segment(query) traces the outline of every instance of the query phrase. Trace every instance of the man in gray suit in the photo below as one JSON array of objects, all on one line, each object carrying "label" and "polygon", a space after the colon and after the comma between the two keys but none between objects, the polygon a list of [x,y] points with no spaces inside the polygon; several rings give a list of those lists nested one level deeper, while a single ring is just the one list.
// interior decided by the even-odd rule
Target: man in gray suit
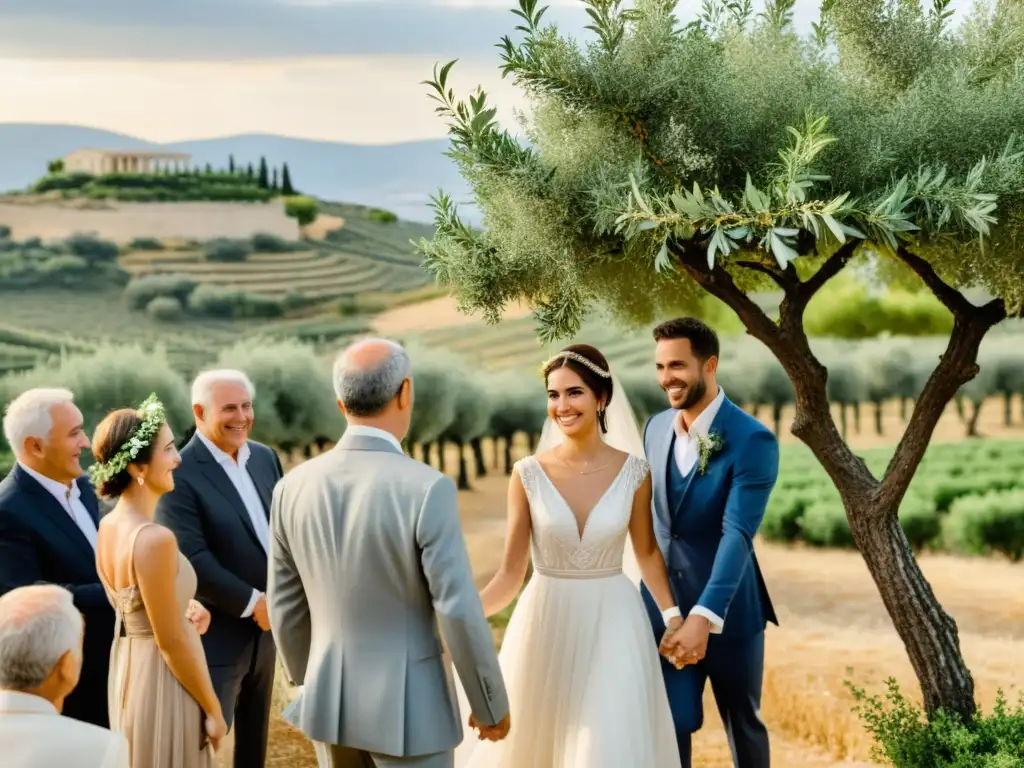
[{"label": "man in gray suit", "polygon": [[502,740],[509,731],[508,701],[492,638],[474,582],[457,511],[457,492],[450,478],[404,455],[400,443],[408,431],[413,399],[410,361],[405,351],[396,343],[372,338],[350,346],[335,363],[334,380],[339,405],[349,425],[336,448],[293,469],[276,487],[272,501],[270,559],[267,595],[270,622],[288,678],[304,687],[284,716],[313,740],[321,768],[390,768],[399,766],[449,768],[463,733],[448,664],[438,634],[439,627],[465,689],[472,711],[469,721],[485,739]]}]

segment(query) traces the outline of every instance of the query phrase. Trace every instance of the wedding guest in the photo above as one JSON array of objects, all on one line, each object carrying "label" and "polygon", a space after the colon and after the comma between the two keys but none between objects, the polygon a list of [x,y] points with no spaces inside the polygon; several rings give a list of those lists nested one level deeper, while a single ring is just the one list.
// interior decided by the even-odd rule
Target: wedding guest
[{"label": "wedding guest", "polygon": [[203,642],[213,684],[229,727],[235,726],[234,768],[258,768],[265,763],[276,650],[270,627],[265,594],[268,568],[269,509],[274,486],[284,473],[274,450],[249,438],[254,422],[255,387],[242,371],[215,370],[201,373],[192,384],[192,401],[196,432],[181,452],[181,464],[175,472],[175,488],[160,500],[155,520],[171,529],[198,576],[198,599],[211,610],[211,624]]},{"label": "wedding guest", "polygon": [[0,484],[0,596],[24,585],[46,582],[61,585],[72,594],[76,608],[85,616],[84,657],[80,683],[64,704],[64,715],[103,727],[108,727],[107,682],[110,650],[113,638],[114,613],[97,576],[95,553],[99,512],[96,496],[82,469],[79,456],[91,446],[83,426],[83,416],[74,403],[72,393],[65,389],[44,388],[27,390],[8,405],[3,421],[4,435],[15,454],[18,464]]},{"label": "wedding guest", "polygon": [[82,664],[83,619],[70,592],[53,584],[14,588],[0,598],[0,754],[3,765],[21,768],[52,768],[59,766],[82,768],[129,768],[128,744],[123,736],[101,727],[60,716],[61,709],[78,682]]}]

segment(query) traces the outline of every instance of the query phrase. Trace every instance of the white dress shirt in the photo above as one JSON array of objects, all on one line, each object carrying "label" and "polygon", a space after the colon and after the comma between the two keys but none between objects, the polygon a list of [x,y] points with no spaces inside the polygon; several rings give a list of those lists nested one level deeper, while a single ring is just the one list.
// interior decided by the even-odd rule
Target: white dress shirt
[{"label": "white dress shirt", "polygon": [[22,692],[0,689],[0,764],[14,768],[56,768],[62,766],[78,768],[129,768],[129,750],[127,741],[123,735],[98,726],[62,716],[50,702],[38,696]]},{"label": "white dress shirt", "polygon": [[67,486],[43,475],[28,467],[19,461],[20,468],[39,483],[45,490],[53,496],[81,531],[95,552],[97,540],[97,527],[81,499],[81,490],[76,481]]},{"label": "white dress shirt", "polygon": [[371,437],[382,439],[392,444],[396,449],[404,454],[401,444],[397,438],[391,433],[385,430],[371,426],[361,425],[350,425],[346,427],[345,434],[349,435]]},{"label": "white dress shirt", "polygon": [[[683,422],[682,412],[677,413],[674,423],[676,438],[674,449],[674,457],[683,478],[693,471],[699,456],[697,437],[708,437],[711,426],[724,400],[724,391],[719,387],[718,393],[712,402],[695,418],[688,432]],[[705,607],[697,604],[689,613],[705,617],[711,624],[711,633],[720,634],[724,627],[724,619]]]},{"label": "white dress shirt", "polygon": [[[243,502],[259,541],[265,552],[269,553],[269,524],[262,500],[251,476],[247,470],[247,463],[252,453],[247,443],[239,449],[237,461],[198,431],[196,433],[213,457],[225,472]],[[242,618],[249,618],[262,593],[254,588],[253,593],[245,610],[242,614]]]}]

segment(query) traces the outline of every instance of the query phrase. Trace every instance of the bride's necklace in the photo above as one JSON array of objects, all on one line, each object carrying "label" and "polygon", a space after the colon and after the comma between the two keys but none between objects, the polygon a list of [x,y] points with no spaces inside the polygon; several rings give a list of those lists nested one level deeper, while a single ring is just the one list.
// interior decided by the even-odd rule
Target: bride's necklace
[{"label": "bride's necklace", "polygon": [[582,475],[592,474],[604,470],[613,462],[610,460],[605,464],[595,469],[587,471],[590,461],[584,462],[584,470],[579,470],[568,462],[560,450],[558,453],[558,458],[572,471]]}]

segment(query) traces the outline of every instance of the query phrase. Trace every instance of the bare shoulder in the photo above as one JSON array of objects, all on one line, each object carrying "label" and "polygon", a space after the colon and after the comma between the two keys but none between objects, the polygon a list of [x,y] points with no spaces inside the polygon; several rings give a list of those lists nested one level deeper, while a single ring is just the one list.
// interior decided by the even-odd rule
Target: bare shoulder
[{"label": "bare shoulder", "polygon": [[163,558],[171,554],[176,554],[178,550],[177,540],[173,532],[164,526],[157,524],[144,524],[137,533],[135,543],[135,558],[137,563],[144,562],[144,558],[149,557]]}]

